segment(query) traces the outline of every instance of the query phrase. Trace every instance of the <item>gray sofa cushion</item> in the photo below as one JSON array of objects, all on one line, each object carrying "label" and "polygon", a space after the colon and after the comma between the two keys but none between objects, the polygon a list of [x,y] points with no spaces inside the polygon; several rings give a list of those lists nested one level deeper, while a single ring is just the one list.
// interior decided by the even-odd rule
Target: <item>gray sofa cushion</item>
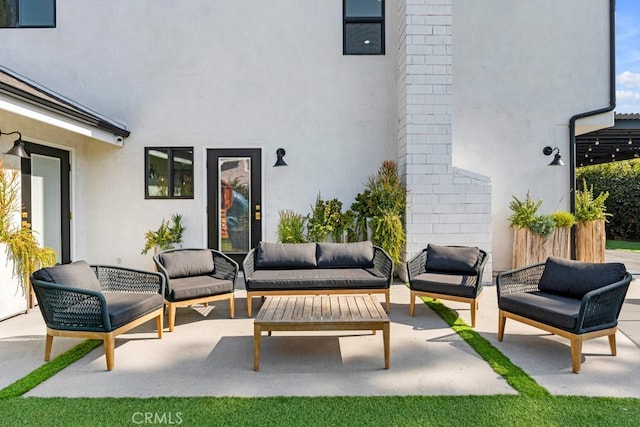
[{"label": "gray sofa cushion", "polygon": [[457,296],[462,297],[473,298],[477,296],[477,292],[481,287],[477,287],[478,277],[467,275],[453,275],[429,273],[424,273],[417,276],[411,280],[410,285],[411,290]]},{"label": "gray sofa cushion", "polygon": [[565,330],[570,331],[576,330],[581,301],[576,299],[559,295],[540,292],[528,292],[526,293],[513,293],[500,296],[499,301],[499,308],[503,310]]},{"label": "gray sofa cushion", "polygon": [[359,268],[353,269],[341,268],[339,269],[312,269],[290,270],[256,270],[246,281],[246,287],[248,291],[269,290],[307,290],[330,289],[343,289],[347,288],[360,289],[383,289],[388,288],[388,279],[383,275],[373,269],[365,269]]},{"label": "gray sofa cushion", "polygon": [[33,273],[34,278],[40,280],[76,288],[86,290],[101,292],[101,285],[93,269],[86,261],[81,260],[69,264],[55,265],[57,266],[43,268]]},{"label": "gray sofa cushion", "polygon": [[167,300],[172,301],[178,301],[210,296],[233,292],[234,290],[233,282],[231,280],[219,279],[209,276],[197,276],[172,279],[169,283],[171,288],[167,290]]},{"label": "gray sofa cushion", "polygon": [[287,244],[279,243],[260,242],[256,248],[255,257],[255,265],[256,269],[262,269],[266,268],[273,269],[286,269],[290,268],[297,269],[317,268],[316,257],[316,243],[291,243]]},{"label": "gray sofa cushion", "polygon": [[208,274],[214,272],[214,262],[212,252],[208,250],[180,250],[180,251],[161,253],[158,257],[161,263],[167,271],[170,279],[193,276],[198,276]]},{"label": "gray sofa cushion", "polygon": [[425,268],[427,272],[434,272],[467,275],[477,275],[476,266],[479,260],[480,253],[478,247],[443,246],[428,244],[427,249],[427,256]]},{"label": "gray sofa cushion", "polygon": [[341,243],[318,243],[316,252],[317,260],[317,264],[319,268],[369,268],[373,267],[374,250],[373,245],[370,241],[362,241],[364,242]]},{"label": "gray sofa cushion", "polygon": [[163,307],[163,299],[161,295],[156,293],[141,293],[119,292],[105,292],[104,295],[108,309],[109,317],[111,322],[112,330],[117,328],[139,317],[159,308]]},{"label": "gray sofa cushion", "polygon": [[580,299],[589,291],[617,282],[623,279],[626,273],[626,269],[623,263],[592,263],[576,261],[553,257],[549,257],[545,264],[545,268],[539,282],[539,287],[540,291],[547,292],[570,297]]}]

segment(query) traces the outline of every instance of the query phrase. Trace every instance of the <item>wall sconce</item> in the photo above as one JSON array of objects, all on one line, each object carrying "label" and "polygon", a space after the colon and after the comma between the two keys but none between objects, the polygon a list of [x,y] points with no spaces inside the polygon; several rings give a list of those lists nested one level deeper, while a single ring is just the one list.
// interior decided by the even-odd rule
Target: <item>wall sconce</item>
[{"label": "wall sconce", "polygon": [[24,147],[24,142],[22,141],[22,137],[21,133],[17,131],[9,132],[2,132],[0,129],[0,135],[8,135],[17,134],[19,138],[15,140],[13,147],[4,154],[13,155],[17,156],[21,158],[29,159],[30,156]]},{"label": "wall sconce", "polygon": [[276,167],[281,166],[288,166],[286,162],[284,161],[283,157],[285,156],[286,152],[283,148],[278,148],[276,151],[277,158],[276,163],[272,166]]},{"label": "wall sconce", "polygon": [[549,146],[545,146],[543,149],[543,154],[549,156],[547,155],[551,155],[555,150],[556,153],[553,160],[549,163],[549,166],[563,166],[566,164],[561,160],[561,156],[559,152],[559,148],[557,147],[553,148]]}]

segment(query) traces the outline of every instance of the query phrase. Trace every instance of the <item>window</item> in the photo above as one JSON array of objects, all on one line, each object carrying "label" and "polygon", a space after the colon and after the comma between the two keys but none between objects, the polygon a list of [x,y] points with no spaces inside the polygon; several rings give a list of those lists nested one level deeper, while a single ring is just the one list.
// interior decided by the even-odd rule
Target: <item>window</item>
[{"label": "window", "polygon": [[146,147],[145,152],[145,198],[180,198],[193,199],[193,147],[179,147],[175,148],[159,147]]},{"label": "window", "polygon": [[384,0],[343,0],[343,55],[383,55],[385,51],[384,18]]},{"label": "window", "polygon": [[52,28],[56,26],[56,4],[55,0],[0,0],[0,28]]}]

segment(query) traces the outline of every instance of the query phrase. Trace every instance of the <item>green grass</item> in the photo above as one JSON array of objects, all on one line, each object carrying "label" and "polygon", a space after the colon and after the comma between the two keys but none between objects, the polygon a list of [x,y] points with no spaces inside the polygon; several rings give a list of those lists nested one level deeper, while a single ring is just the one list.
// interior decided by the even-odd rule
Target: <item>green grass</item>
[{"label": "green grass", "polygon": [[599,397],[553,396],[457,316],[455,312],[438,301],[424,298],[425,303],[437,313],[500,375],[517,391],[519,395],[461,396],[320,397],[224,398],[203,397],[121,398],[22,398],[23,394],[100,345],[100,341],[87,341],[77,346],[15,383],[0,391],[0,423],[4,426],[77,426],[173,425],[196,426],[222,425],[229,426],[480,426],[636,426],[640,417],[640,399]]},{"label": "green grass", "polygon": [[640,242],[621,241],[607,240],[606,243],[606,249],[616,249],[632,251],[636,251],[640,252]]}]

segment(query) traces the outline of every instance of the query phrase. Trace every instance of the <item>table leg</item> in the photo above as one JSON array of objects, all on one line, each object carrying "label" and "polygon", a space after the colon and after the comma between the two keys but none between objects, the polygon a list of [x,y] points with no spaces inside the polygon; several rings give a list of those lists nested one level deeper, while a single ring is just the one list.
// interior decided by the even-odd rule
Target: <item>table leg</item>
[{"label": "table leg", "polygon": [[383,333],[384,349],[385,365],[385,369],[389,369],[390,367],[390,324],[386,322],[383,326]]},{"label": "table leg", "polygon": [[260,325],[254,323],[254,371],[258,371],[259,369],[260,346],[261,336],[261,329]]}]

